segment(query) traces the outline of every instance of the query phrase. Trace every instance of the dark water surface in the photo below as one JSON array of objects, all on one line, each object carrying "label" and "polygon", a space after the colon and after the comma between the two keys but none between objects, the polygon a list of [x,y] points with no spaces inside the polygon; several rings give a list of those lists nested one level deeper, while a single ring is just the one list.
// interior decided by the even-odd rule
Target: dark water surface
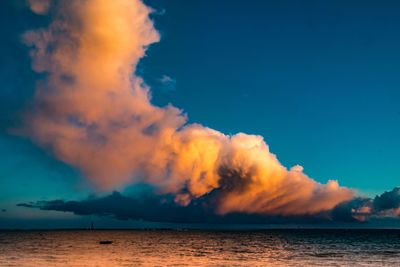
[{"label": "dark water surface", "polygon": [[[55,231],[0,231],[0,266],[264,266],[268,265],[281,266],[400,266],[400,230],[274,230],[252,231],[204,231],[192,230],[186,231],[164,230],[59,230]],[[113,240],[111,245],[99,245],[100,240]]]}]

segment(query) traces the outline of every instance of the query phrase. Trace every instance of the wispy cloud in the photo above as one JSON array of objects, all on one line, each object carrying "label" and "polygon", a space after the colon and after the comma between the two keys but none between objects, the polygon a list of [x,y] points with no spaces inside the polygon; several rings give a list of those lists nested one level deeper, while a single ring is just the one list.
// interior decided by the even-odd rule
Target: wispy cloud
[{"label": "wispy cloud", "polygon": [[163,75],[159,81],[161,82],[162,86],[162,88],[166,91],[175,91],[176,89],[176,79],[171,78],[170,76],[164,75]]},{"label": "wispy cloud", "polygon": [[43,15],[47,13],[50,8],[51,4],[50,0],[27,0],[31,10],[35,13],[38,14]]}]

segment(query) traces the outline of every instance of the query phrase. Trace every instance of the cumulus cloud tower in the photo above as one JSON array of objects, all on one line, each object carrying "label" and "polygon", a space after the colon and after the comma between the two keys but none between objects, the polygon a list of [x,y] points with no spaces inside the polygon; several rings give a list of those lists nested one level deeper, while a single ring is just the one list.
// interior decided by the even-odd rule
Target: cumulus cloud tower
[{"label": "cumulus cloud tower", "polygon": [[159,188],[159,192],[174,194],[176,203],[187,206],[193,199],[212,199],[217,213],[224,214],[235,212],[275,215],[297,215],[314,214],[331,209],[341,202],[351,200],[354,194],[351,190],[339,186],[336,181],[330,181],[325,185],[316,182],[304,174],[300,165],[287,170],[269,150],[262,137],[240,133],[231,137],[198,124],[187,124],[182,111],[172,106],[158,107],[151,104],[150,90],[141,77],[135,75],[136,66],[150,44],[160,41],[160,37],[148,15],[153,11],[139,0],[61,0],[39,10],[38,2],[51,3],[47,1],[31,0],[31,9],[40,15],[51,9],[53,21],[47,28],[29,31],[23,35],[24,42],[31,47],[32,66],[35,71],[47,73],[46,79],[38,84],[34,100],[34,111],[25,114],[23,132],[43,148],[51,150],[58,159],[79,169],[98,190],[111,190],[122,186],[143,182]]}]

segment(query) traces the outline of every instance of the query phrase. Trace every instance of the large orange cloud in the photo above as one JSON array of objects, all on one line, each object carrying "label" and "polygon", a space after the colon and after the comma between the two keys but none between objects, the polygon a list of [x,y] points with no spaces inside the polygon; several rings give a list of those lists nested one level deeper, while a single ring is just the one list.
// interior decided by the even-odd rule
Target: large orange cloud
[{"label": "large orange cloud", "polygon": [[[304,174],[300,165],[287,170],[269,150],[262,137],[240,133],[231,137],[197,124],[187,124],[185,115],[174,106],[156,107],[150,103],[150,91],[141,78],[135,75],[136,66],[150,44],[159,41],[159,35],[148,15],[153,11],[138,0],[61,0],[55,2],[51,8],[54,19],[48,28],[30,31],[24,34],[24,42],[32,48],[31,53],[34,71],[47,73],[47,80],[39,82],[34,101],[34,110],[25,115],[23,132],[44,148],[50,149],[58,159],[80,169],[98,190],[108,190],[140,182],[152,184],[161,192],[175,194],[177,204],[186,205],[193,199],[212,194],[218,214],[226,214],[232,212],[255,213],[277,215],[295,215],[314,214],[331,209],[341,202],[352,199],[355,193],[347,188],[339,187],[337,181],[330,181],[325,185],[316,182]],[[32,4],[33,12],[38,7]]]}]

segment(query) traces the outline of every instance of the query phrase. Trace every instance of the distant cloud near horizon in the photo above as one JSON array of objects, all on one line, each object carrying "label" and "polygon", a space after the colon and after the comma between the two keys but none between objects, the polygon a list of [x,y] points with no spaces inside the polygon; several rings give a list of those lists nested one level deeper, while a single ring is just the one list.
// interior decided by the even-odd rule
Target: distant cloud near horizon
[{"label": "distant cloud near horizon", "polygon": [[240,224],[265,224],[286,223],[319,224],[346,223],[363,223],[368,222],[370,218],[378,219],[393,218],[399,218],[400,200],[400,187],[396,187],[391,191],[378,195],[374,199],[366,198],[359,198],[340,204],[331,210],[312,215],[290,216],[272,216],[256,214],[231,213],[223,216],[216,213],[212,204],[210,196],[198,199],[185,206],[177,205],[173,200],[173,195],[157,195],[146,193],[135,197],[125,196],[115,191],[111,195],[79,201],[65,201],[61,200],[45,201],[41,201],[16,204],[21,207],[67,212],[71,212],[77,215],[88,215],[107,216],[122,220],[142,220],[150,222],[195,223]]},{"label": "distant cloud near horizon", "polygon": [[363,221],[367,220],[371,217],[383,218],[386,217],[398,217],[400,214],[400,187],[396,187],[391,191],[387,191],[383,193],[372,198],[358,197],[350,201],[342,203],[333,209],[332,213],[334,218],[340,218],[346,221],[351,221],[355,219],[359,221]]}]

